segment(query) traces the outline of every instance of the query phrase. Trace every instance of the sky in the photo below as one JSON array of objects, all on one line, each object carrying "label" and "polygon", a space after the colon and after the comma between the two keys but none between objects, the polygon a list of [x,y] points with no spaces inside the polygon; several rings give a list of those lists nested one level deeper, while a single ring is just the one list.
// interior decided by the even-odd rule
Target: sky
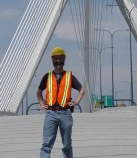
[{"label": "sky", "polygon": [[[81,54],[79,51],[74,29],[74,27],[72,19],[68,5],[67,5],[51,39],[43,57],[38,68],[34,77],[30,85],[28,92],[29,100],[29,104],[34,103],[32,102],[37,102],[36,93],[37,88],[43,76],[48,70],[53,68],[51,63],[50,54],[53,47],[59,46],[64,48],[67,53],[67,59],[65,63],[65,69],[72,70],[75,75],[80,81],[83,84],[84,73],[83,68],[83,62]],[[129,49],[129,32],[122,32],[114,36],[114,72],[115,94],[116,98],[130,98],[130,72]],[[6,52],[16,30],[27,6],[30,0],[0,0],[0,62],[1,62]],[[111,64],[110,55],[107,51],[103,53],[102,78],[102,84],[103,94],[107,95],[111,94]],[[128,28],[128,27],[118,8],[113,8],[113,14],[109,26],[110,28],[112,25],[112,31],[119,29]],[[136,53],[137,47],[137,43],[132,36],[133,62],[133,69],[134,91],[134,98],[137,104],[137,51]],[[110,41],[106,41],[106,44],[110,45]],[[134,0],[135,4],[137,4],[137,0]]]}]

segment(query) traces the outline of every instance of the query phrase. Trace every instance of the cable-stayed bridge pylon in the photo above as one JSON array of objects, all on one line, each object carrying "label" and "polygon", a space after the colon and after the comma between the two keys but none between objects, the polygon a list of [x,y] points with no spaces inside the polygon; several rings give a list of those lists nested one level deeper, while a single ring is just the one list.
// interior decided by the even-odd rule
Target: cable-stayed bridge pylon
[{"label": "cable-stayed bridge pylon", "polygon": [[67,0],[39,0],[30,0],[30,2],[20,23],[15,34],[11,43],[2,61],[0,71],[0,87],[1,85],[0,94],[0,111],[4,112],[15,113],[17,112],[21,104],[23,98],[33,76],[41,59],[49,41],[52,34],[66,4]]}]

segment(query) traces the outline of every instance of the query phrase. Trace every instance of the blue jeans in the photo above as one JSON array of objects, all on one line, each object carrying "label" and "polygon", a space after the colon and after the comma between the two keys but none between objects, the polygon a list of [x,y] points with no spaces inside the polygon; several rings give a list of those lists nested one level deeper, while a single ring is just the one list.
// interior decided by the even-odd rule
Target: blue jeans
[{"label": "blue jeans", "polygon": [[62,140],[63,146],[62,153],[64,158],[73,158],[72,143],[71,137],[72,133],[72,128],[73,122],[72,115],[70,109],[66,109],[68,110],[57,111],[47,110],[46,112],[44,124],[43,129],[43,142],[42,147],[40,153],[40,158],[50,158],[50,154],[54,144],[56,137],[58,129],[58,127],[59,127]]}]

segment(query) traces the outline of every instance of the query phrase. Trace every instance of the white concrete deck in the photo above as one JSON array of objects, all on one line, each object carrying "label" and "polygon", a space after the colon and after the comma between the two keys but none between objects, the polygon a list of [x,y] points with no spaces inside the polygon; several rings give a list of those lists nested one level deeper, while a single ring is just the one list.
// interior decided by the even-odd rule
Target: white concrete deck
[{"label": "white concrete deck", "polygon": [[[102,110],[102,112],[90,113],[87,114],[85,113],[82,114],[78,113],[73,114],[74,121],[73,132],[73,138],[74,158],[137,158],[137,111],[135,110],[124,109],[124,110],[119,109],[115,110]],[[40,115],[18,116],[0,117],[0,158],[39,158],[39,150],[41,146],[42,140],[42,130],[44,115]],[[62,146],[61,141],[59,133],[56,142],[52,151],[51,158],[61,158],[62,156],[61,150]]]}]

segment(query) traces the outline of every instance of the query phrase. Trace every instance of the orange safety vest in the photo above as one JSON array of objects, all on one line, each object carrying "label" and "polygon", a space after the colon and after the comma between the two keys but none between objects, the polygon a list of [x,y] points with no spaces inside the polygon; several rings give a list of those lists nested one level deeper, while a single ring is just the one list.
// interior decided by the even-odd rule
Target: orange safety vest
[{"label": "orange safety vest", "polygon": [[62,78],[60,84],[58,89],[58,87],[56,79],[56,77],[53,71],[49,71],[47,82],[46,95],[46,101],[49,106],[54,106],[54,105],[56,102],[57,101],[60,106],[65,107],[66,107],[67,101],[68,103],[71,99],[71,90],[72,76],[72,72],[70,71],[65,71],[65,72]]}]

